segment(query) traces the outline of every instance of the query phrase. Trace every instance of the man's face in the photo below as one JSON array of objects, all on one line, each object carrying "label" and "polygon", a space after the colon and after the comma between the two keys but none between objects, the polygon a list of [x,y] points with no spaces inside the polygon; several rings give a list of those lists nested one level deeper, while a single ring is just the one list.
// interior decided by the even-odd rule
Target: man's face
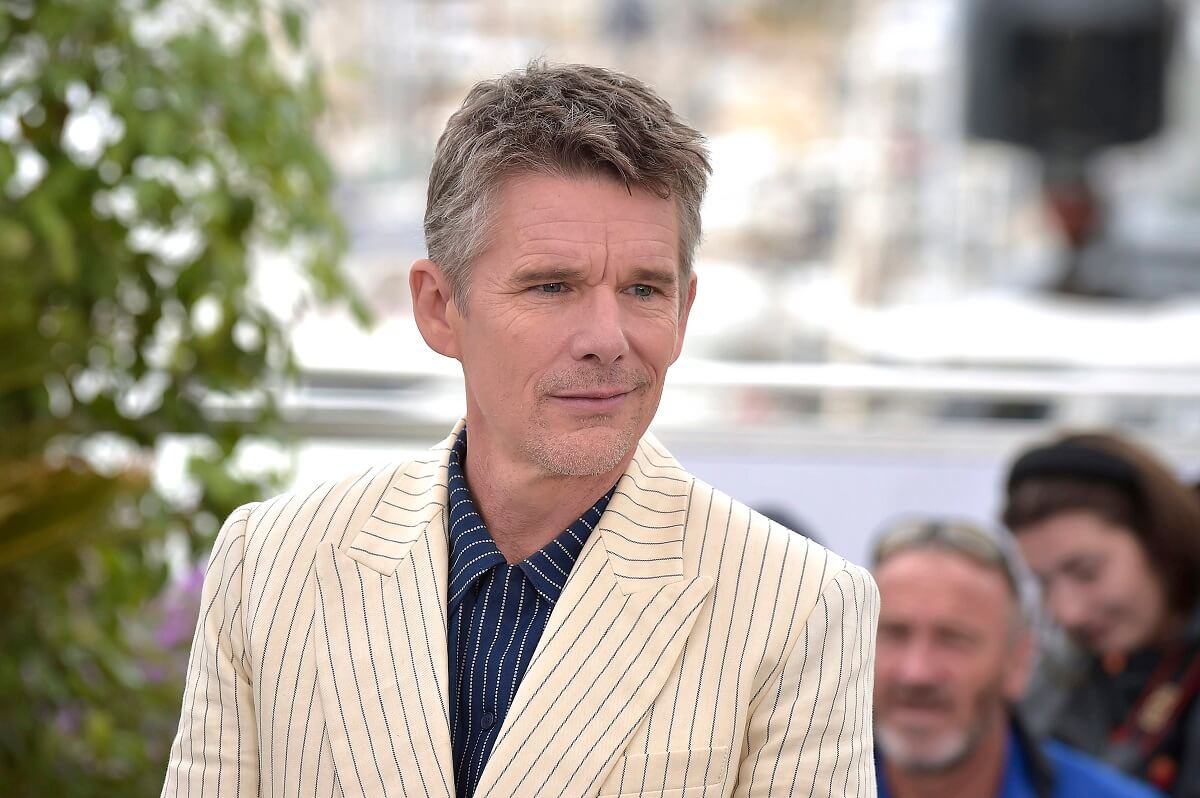
[{"label": "man's face", "polygon": [[465,377],[471,452],[485,459],[531,465],[541,472],[566,476],[599,475],[623,466],[657,409],[667,369],[679,356],[696,280],[680,285],[677,212],[673,201],[608,179],[575,179],[527,174],[508,181],[499,191],[489,246],[471,266],[468,308],[448,307],[453,356],[461,361]]},{"label": "man's face", "polygon": [[1029,637],[1015,634],[1015,602],[1003,575],[957,554],[933,548],[915,548],[890,556],[875,572],[882,599],[877,642],[875,690],[875,729],[882,751],[896,767],[932,773],[948,769],[966,760],[990,731],[1007,722],[1006,701],[1018,698],[1028,676]]}]

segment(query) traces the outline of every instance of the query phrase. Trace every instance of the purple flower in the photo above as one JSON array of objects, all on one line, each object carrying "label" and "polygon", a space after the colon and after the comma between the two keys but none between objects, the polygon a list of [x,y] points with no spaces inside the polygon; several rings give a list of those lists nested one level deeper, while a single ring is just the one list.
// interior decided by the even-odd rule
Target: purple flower
[{"label": "purple flower", "polygon": [[198,602],[200,598],[207,567],[205,562],[202,560],[192,567],[181,582],[182,592],[186,595],[192,597]]},{"label": "purple flower", "polygon": [[54,725],[59,732],[65,736],[71,736],[77,733],[80,727],[82,718],[82,713],[78,704],[68,704],[59,708],[55,714],[54,721]]},{"label": "purple flower", "polygon": [[156,628],[154,635],[156,641],[162,648],[173,648],[189,637],[194,627],[196,617],[189,607],[170,606],[165,609],[162,620]]},{"label": "purple flower", "polygon": [[159,683],[165,680],[167,675],[165,668],[160,665],[149,663],[142,663],[141,668],[143,676],[149,683]]},{"label": "purple flower", "polygon": [[154,632],[155,643],[164,648],[173,648],[189,639],[195,627],[199,612],[199,606],[206,567],[204,563],[200,562],[188,570],[183,578],[169,586],[159,599],[163,617]]}]

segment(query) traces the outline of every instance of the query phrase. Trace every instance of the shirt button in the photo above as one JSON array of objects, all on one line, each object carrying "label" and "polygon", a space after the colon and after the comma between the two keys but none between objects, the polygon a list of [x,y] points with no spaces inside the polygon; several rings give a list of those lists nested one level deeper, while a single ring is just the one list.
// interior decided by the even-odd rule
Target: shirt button
[{"label": "shirt button", "polygon": [[496,718],[494,714],[490,712],[485,712],[481,719],[481,724],[483,729],[486,730],[490,729],[495,723]]}]

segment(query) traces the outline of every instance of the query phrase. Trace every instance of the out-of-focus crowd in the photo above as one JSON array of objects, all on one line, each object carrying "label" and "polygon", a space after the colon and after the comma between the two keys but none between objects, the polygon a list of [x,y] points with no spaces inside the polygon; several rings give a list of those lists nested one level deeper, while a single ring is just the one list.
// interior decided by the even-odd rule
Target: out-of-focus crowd
[{"label": "out-of-focus crowd", "polygon": [[875,675],[875,735],[879,796],[978,796],[1059,798],[1162,795],[1195,798],[1200,791],[1200,494],[1147,449],[1116,434],[1070,434],[1023,451],[1008,468],[1004,507],[998,523],[947,517],[909,517],[887,524],[874,541],[872,565],[882,595]]}]

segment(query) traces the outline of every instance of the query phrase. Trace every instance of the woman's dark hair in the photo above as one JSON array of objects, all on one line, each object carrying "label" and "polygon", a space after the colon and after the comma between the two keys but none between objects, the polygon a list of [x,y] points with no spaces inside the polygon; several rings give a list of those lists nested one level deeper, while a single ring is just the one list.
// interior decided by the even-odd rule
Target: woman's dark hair
[{"label": "woman's dark hair", "polygon": [[1200,600],[1200,497],[1153,454],[1130,441],[1110,433],[1092,432],[1067,435],[1052,443],[1027,450],[1016,459],[1010,468],[1007,486],[1007,502],[1002,515],[1003,523],[1016,534],[1057,514],[1080,510],[1092,513],[1113,525],[1128,529],[1136,536],[1166,586],[1169,605],[1175,613],[1189,614]]}]

